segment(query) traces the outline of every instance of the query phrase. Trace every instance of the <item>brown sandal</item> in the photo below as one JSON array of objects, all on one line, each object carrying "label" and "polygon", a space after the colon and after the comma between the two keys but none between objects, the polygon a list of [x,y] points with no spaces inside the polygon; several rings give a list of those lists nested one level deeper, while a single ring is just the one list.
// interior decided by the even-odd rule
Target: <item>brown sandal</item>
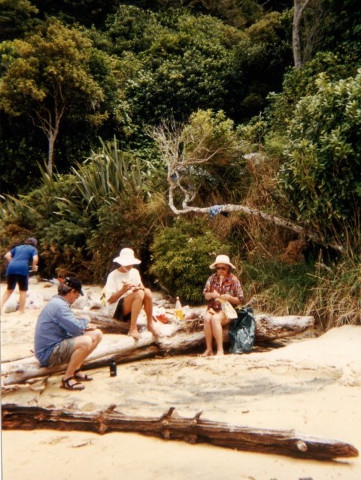
[{"label": "brown sandal", "polygon": [[62,383],[61,388],[64,388],[70,390],[77,390],[79,391],[84,389],[85,387],[79,382],[75,382],[74,384],[70,384],[69,381],[74,379],[75,381],[75,377],[73,376],[66,379],[62,379]]},{"label": "brown sandal", "polygon": [[[82,372],[81,371],[80,369],[76,369],[74,373],[74,379],[82,381],[92,381],[93,379],[93,377],[90,377]],[[83,373],[83,375],[79,375],[79,373]]]}]

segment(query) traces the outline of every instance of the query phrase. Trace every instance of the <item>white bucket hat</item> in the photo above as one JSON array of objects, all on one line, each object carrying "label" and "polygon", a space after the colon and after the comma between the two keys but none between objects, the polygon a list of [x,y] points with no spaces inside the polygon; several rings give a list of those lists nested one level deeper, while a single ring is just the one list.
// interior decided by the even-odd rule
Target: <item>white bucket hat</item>
[{"label": "white bucket hat", "polygon": [[226,255],[218,255],[214,263],[210,265],[210,268],[214,269],[215,268],[217,264],[224,264],[228,265],[232,268],[236,268],[235,267],[230,261],[229,257]]},{"label": "white bucket hat", "polygon": [[137,259],[134,255],[134,251],[130,248],[123,248],[120,252],[118,257],[117,257],[112,260],[122,266],[127,266],[139,264],[141,263],[141,260]]}]

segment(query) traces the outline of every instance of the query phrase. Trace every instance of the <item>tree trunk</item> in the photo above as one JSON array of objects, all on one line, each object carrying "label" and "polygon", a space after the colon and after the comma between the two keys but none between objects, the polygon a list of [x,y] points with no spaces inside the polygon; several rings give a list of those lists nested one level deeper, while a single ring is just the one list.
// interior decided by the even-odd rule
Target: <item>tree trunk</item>
[{"label": "tree trunk", "polygon": [[183,418],[176,415],[173,407],[165,414],[158,418],[146,417],[131,417],[115,412],[113,406],[105,411],[91,413],[57,409],[53,409],[5,404],[2,408],[2,429],[13,429],[32,430],[36,428],[47,429],[55,429],[63,431],[88,431],[103,434],[110,432],[135,432],[148,436],[152,436],[169,440],[182,440],[192,444],[199,443],[208,443],[218,446],[240,450],[283,455],[299,458],[309,459],[328,460],[339,457],[358,457],[358,450],[350,444],[339,441],[299,434],[292,430],[274,430],[246,427],[220,422],[204,420],[200,420],[201,412],[197,414],[192,418]]},{"label": "tree trunk", "polygon": [[[299,316],[295,315],[281,316],[273,316],[265,313],[255,314],[256,326],[256,331],[255,342],[264,344],[279,339],[298,335],[314,327],[314,316]],[[89,311],[85,311],[80,313],[86,314],[91,317],[91,322],[96,325],[105,333],[126,333],[129,329],[129,324],[125,322],[120,322],[112,319],[107,316],[97,312]],[[185,319],[185,321],[177,325],[176,333],[185,332],[203,331],[203,319],[201,311],[197,309],[192,319]]]},{"label": "tree trunk", "polygon": [[[203,322],[199,319],[195,319],[180,324],[176,334],[170,337],[161,337],[157,339],[147,332],[142,333],[141,338],[137,341],[126,335],[108,334],[104,336],[101,342],[85,361],[83,366],[85,370],[109,366],[110,359],[119,364],[157,356],[179,355],[198,351],[204,344]],[[284,317],[272,317],[265,314],[256,315],[256,343],[262,344],[301,333],[315,326],[313,317],[288,316]],[[4,386],[22,383],[30,379],[61,373],[66,370],[66,364],[50,367],[41,367],[34,355],[23,359],[9,362],[1,362],[1,374],[5,377],[3,381]],[[97,318],[104,329],[110,328],[114,331],[115,327],[119,326],[119,332],[123,330],[126,324],[118,322],[101,315],[92,313],[92,323],[97,323]],[[224,328],[224,343],[228,343],[228,331]]]},{"label": "tree trunk", "polygon": [[303,13],[308,4],[309,4],[310,0],[294,0],[293,26],[292,27],[292,42],[294,62],[294,66],[297,68],[301,68],[302,64],[303,64],[302,57],[301,41],[300,26],[302,18]]}]

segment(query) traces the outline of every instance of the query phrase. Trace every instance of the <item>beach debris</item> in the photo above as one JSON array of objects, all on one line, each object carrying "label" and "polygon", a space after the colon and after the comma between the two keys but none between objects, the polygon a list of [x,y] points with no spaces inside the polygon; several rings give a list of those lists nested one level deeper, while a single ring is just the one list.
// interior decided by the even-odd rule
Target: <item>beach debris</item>
[{"label": "beach debris", "polygon": [[239,450],[271,454],[285,455],[301,459],[329,460],[340,457],[357,457],[360,452],[351,444],[336,440],[301,434],[291,430],[282,430],[254,428],[226,423],[201,419],[202,412],[198,412],[194,417],[188,418],[181,417],[175,413],[175,408],[171,407],[168,411],[159,417],[150,417],[128,416],[111,409],[95,412],[88,412],[65,409],[44,408],[36,406],[26,406],[11,404],[2,404],[2,430],[15,429],[30,430],[37,429],[54,429],[64,431],[88,431],[103,434],[113,432],[130,432],[170,440],[186,441],[191,444],[208,443],[217,446]]}]

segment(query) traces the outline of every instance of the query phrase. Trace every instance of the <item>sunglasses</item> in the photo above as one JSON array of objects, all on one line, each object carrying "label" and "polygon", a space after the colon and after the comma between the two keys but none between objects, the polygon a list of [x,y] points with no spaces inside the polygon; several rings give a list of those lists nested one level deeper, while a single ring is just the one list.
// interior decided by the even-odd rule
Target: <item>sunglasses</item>
[{"label": "sunglasses", "polygon": [[227,270],[227,267],[216,267],[216,270]]}]

